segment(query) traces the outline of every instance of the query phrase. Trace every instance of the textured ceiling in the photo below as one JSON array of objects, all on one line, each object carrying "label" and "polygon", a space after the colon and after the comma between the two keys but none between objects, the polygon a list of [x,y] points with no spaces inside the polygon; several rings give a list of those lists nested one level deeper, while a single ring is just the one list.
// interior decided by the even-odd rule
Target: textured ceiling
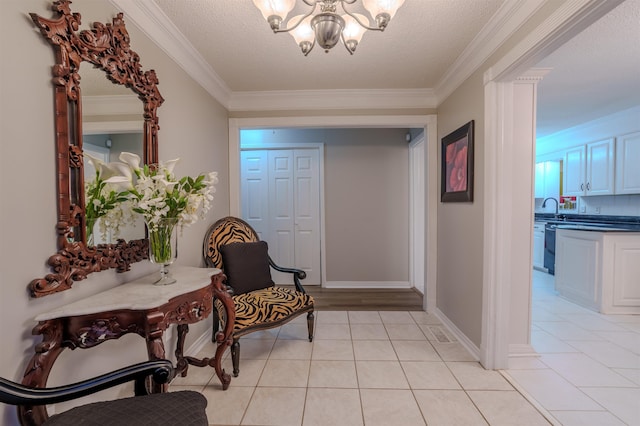
[{"label": "textured ceiling", "polygon": [[538,92],[537,133],[539,137],[635,106],[640,106],[640,0],[627,0],[539,63],[540,67],[554,68],[539,84]]},{"label": "textured ceiling", "polygon": [[[196,49],[229,89],[233,93],[276,91],[337,89],[436,89],[445,78],[454,63],[503,4],[505,0],[406,0],[384,33],[368,31],[353,57],[340,44],[327,54],[317,47],[305,58],[289,34],[274,34],[251,0],[154,0],[157,5]],[[539,84],[537,122],[538,137],[640,104],[640,0],[627,0],[535,66],[553,69]],[[304,12],[302,1],[289,17]]]},{"label": "textured ceiling", "polygon": [[[305,58],[289,34],[273,34],[269,26],[251,0],[155,0],[159,6],[202,55],[232,91],[259,91],[325,89],[404,89],[433,88],[464,49],[498,9],[504,0],[407,0],[383,33],[368,31],[352,57],[340,43],[327,54],[317,47]],[[289,18],[309,9],[300,1]]]}]

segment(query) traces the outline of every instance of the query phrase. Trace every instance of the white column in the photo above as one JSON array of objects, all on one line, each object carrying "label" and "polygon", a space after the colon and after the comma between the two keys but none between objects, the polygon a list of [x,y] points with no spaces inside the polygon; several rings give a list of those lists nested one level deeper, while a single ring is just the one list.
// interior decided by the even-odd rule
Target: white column
[{"label": "white column", "polygon": [[536,93],[537,83],[549,70],[532,70],[524,75],[508,82],[485,81],[485,224],[484,259],[483,334],[481,348],[481,362],[485,368],[494,369],[508,368],[508,355],[533,353],[530,343],[533,218],[534,168],[535,158]]}]

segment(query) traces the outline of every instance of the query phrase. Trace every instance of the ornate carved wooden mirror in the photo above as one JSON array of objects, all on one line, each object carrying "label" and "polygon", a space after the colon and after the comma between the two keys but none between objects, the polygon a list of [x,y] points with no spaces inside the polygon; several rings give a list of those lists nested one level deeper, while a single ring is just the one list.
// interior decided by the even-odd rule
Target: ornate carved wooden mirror
[{"label": "ornate carved wooden mirror", "polygon": [[83,129],[80,66],[100,69],[112,83],[129,88],[143,103],[143,157],[146,164],[158,162],[158,126],[157,109],[164,101],[157,88],[158,81],[154,70],[142,71],[139,54],[130,49],[130,39],[124,23],[122,12],[112,19],[112,23],[93,23],[91,29],[78,31],[81,21],[80,13],[71,13],[69,0],[56,0],[51,7],[58,16],[51,19],[43,18],[35,14],[30,14],[33,21],[54,48],[56,62],[52,69],[54,86],[58,207],[58,220],[57,224],[58,252],[49,258],[48,263],[53,269],[52,273],[31,282],[28,287],[34,298],[69,289],[74,281],[82,280],[90,273],[113,268],[120,272],[130,270],[130,264],[147,258],[148,241],[144,238],[130,241],[120,240],[114,243],[92,246],[86,245],[86,231],[83,152]]}]

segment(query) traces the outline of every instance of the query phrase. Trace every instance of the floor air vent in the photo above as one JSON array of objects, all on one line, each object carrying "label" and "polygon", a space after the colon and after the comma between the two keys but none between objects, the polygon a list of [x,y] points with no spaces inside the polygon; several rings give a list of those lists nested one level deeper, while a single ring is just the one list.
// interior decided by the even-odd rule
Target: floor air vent
[{"label": "floor air vent", "polygon": [[429,329],[435,337],[438,342],[443,343],[451,343],[451,341],[447,335],[442,329],[441,327],[437,326],[430,326]]}]

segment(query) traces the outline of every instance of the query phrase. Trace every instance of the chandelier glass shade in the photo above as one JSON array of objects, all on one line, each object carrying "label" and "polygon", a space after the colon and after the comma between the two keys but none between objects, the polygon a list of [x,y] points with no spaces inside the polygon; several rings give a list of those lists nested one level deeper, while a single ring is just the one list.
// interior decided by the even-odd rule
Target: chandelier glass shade
[{"label": "chandelier glass shade", "polygon": [[[291,34],[305,56],[311,51],[316,44],[327,52],[341,41],[350,54],[354,53],[366,30],[383,31],[405,0],[360,0],[363,6],[375,21],[375,25],[371,26],[369,18],[361,14],[352,12],[347,8],[359,0],[300,0],[311,9],[305,14],[294,16],[287,23],[286,28],[282,25],[287,16],[295,6],[296,0],[252,0],[269,24],[274,33],[287,32]],[[343,13],[338,14],[338,5]]]}]

